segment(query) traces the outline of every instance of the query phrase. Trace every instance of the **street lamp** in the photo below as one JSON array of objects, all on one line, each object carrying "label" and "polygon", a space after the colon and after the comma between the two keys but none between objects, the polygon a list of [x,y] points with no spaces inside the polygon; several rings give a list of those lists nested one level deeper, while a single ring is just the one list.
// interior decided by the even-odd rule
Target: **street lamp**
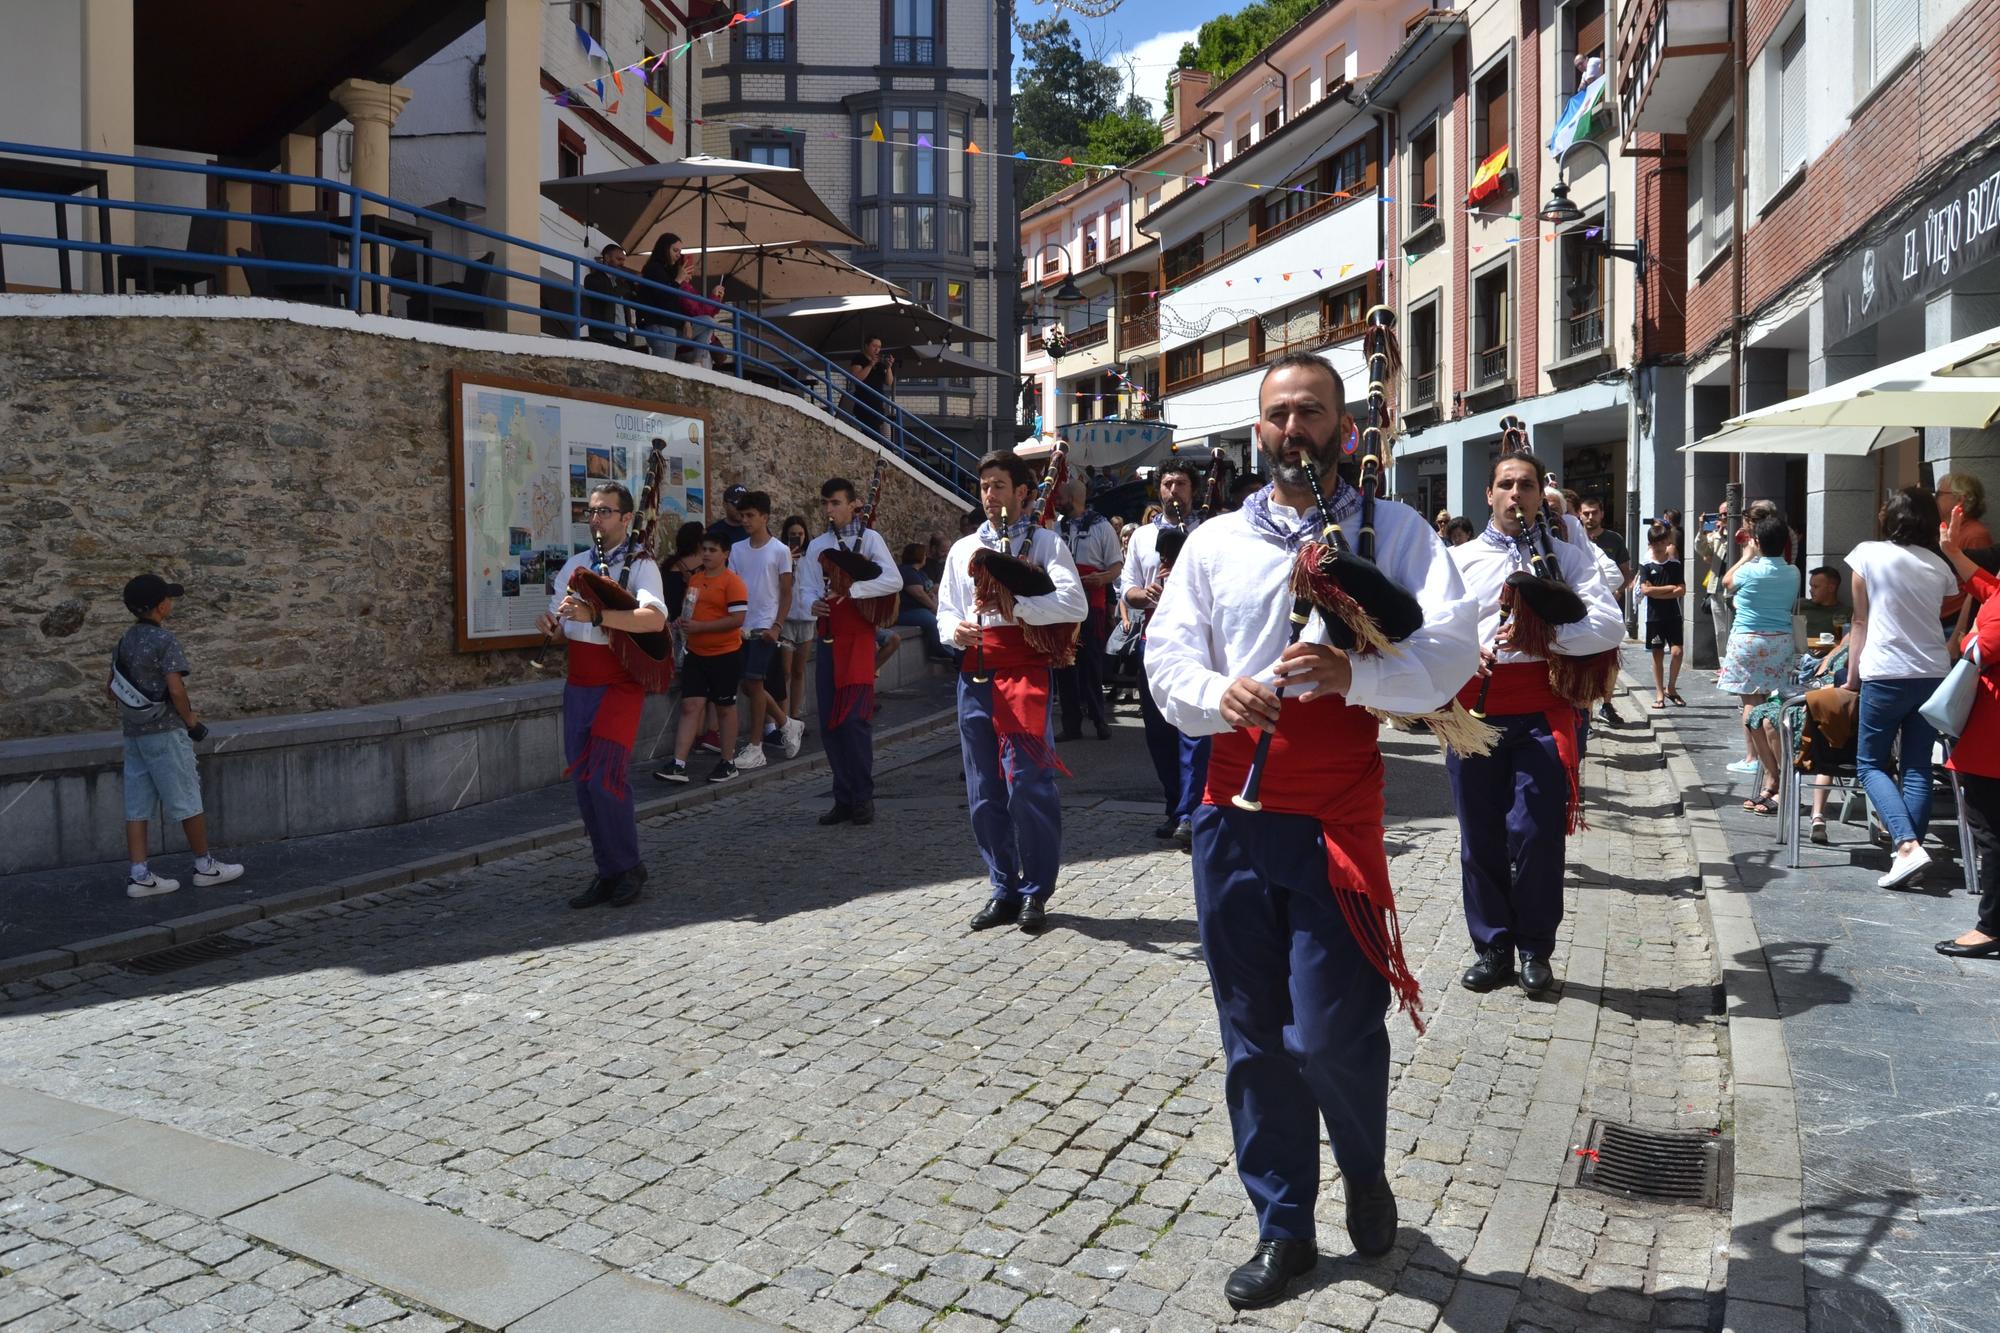
[{"label": "street lamp", "polygon": [[1550,199],[1537,214],[1540,221],[1560,226],[1572,225],[1584,219],[1583,210],[1570,199],[1566,164],[1571,153],[1584,147],[1595,151],[1603,161],[1607,171],[1604,236],[1599,244],[1608,256],[1635,264],[1635,276],[1643,281],[1649,261],[1643,238],[1628,246],[1614,245],[1610,239],[1614,234],[1613,196],[1610,187],[1610,162],[1608,153],[1601,144],[1589,139],[1577,139],[1566,148],[1558,159],[1558,181],[1552,190]]}]

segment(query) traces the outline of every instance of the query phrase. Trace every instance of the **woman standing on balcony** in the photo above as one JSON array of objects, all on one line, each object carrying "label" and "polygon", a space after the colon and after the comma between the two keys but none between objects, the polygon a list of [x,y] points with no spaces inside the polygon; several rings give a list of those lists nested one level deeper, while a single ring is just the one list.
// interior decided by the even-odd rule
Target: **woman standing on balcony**
[{"label": "woman standing on balcony", "polygon": [[[1853,601],[1849,688],[1860,688],[1857,767],[1865,791],[1893,841],[1894,855],[1890,870],[1876,882],[1883,888],[1897,887],[1921,871],[1931,859],[1922,846],[1931,807],[1931,762],[1936,733],[1919,711],[1948,671],[1949,659],[1940,614],[1943,603],[1960,585],[1940,550],[1938,509],[1931,494],[1918,486],[1891,493],[1879,514],[1882,540],[1862,543],[1849,554]],[[1892,752],[1900,742],[1901,782],[1893,774]]]}]

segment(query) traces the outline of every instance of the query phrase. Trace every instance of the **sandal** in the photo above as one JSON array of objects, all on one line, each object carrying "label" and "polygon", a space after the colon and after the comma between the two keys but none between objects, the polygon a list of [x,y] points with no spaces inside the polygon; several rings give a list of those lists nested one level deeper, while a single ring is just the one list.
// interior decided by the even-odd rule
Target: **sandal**
[{"label": "sandal", "polygon": [[1763,793],[1743,803],[1744,810],[1763,816],[1774,816],[1778,811],[1777,792],[1771,791]]},{"label": "sandal", "polygon": [[1657,696],[1650,706],[1655,710],[1660,710],[1666,707],[1666,700],[1664,696]]},{"label": "sandal", "polygon": [[1825,845],[1829,842],[1826,819],[1823,815],[1816,815],[1811,820],[1810,838],[1811,842],[1818,845]]},{"label": "sandal", "polygon": [[1669,691],[1666,697],[1673,705],[1680,707],[1684,707],[1688,706],[1686,700],[1676,691]]}]

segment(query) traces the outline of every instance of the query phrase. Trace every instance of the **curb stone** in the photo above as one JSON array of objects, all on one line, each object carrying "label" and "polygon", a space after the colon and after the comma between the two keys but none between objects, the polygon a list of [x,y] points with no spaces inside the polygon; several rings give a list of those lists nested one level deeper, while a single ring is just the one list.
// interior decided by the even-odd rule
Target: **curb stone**
[{"label": "curb stone", "polygon": [[[119,962],[190,942],[253,922],[323,907],[395,889],[438,875],[468,869],[545,847],[567,845],[585,836],[579,819],[338,880],[282,892],[233,907],[195,914],[13,958],[0,958],[0,985],[76,968],[85,964]],[[727,784],[656,797],[635,804],[638,820],[698,808],[745,790],[822,771],[826,766],[826,755],[821,751],[791,760],[777,761]],[[955,719],[955,709],[935,712],[877,733],[877,749],[944,729]],[[904,767],[901,762],[881,771]]]},{"label": "curb stone", "polygon": [[1802,1225],[1802,1157],[1790,1060],[1769,965],[1712,798],[1680,742],[1679,728],[1664,717],[1666,767],[1681,796],[1699,866],[1704,906],[1727,1000],[1734,1149],[1729,1265],[1725,1299],[1724,1333],[1804,1329],[1806,1309]]}]

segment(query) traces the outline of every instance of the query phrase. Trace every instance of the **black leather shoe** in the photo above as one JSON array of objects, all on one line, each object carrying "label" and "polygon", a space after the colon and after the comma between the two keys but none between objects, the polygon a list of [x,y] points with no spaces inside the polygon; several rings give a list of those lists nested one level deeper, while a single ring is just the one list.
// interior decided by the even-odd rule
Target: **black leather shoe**
[{"label": "black leather shoe", "polygon": [[1164,840],[1173,838],[1178,830],[1180,822],[1177,818],[1170,817],[1157,826],[1154,832],[1156,838]]},{"label": "black leather shoe", "polygon": [[1010,897],[993,897],[971,921],[971,930],[981,931],[1016,922],[1021,913],[1020,900]]},{"label": "black leather shoe", "polygon": [[1479,950],[1477,961],[1462,975],[1461,983],[1464,988],[1481,993],[1490,991],[1514,979],[1515,972],[1510,951],[1496,948]]},{"label": "black leather shoe", "polygon": [[1181,819],[1176,824],[1172,839],[1183,851],[1191,850],[1192,836],[1192,830],[1191,819]]},{"label": "black leather shoe", "polygon": [[1058,743],[1077,741],[1081,739],[1081,730],[1067,728],[1058,732],[1055,738]]},{"label": "black leather shoe", "polygon": [[1240,1310],[1267,1306],[1281,1299],[1293,1279],[1314,1270],[1318,1258],[1315,1246],[1309,1241],[1273,1239],[1260,1241],[1252,1258],[1234,1270],[1224,1285],[1224,1296],[1233,1307]]},{"label": "black leather shoe", "polygon": [[875,806],[872,800],[857,803],[852,809],[851,822],[857,825],[868,825],[874,823],[875,813]]},{"label": "black leather shoe", "polygon": [[830,810],[818,818],[817,823],[822,826],[830,826],[851,821],[854,816],[854,808],[842,803],[836,803]]},{"label": "black leather shoe", "polygon": [[1021,931],[1032,936],[1040,933],[1047,928],[1047,916],[1043,898],[1039,896],[1031,896],[1022,903],[1018,915],[1018,924]]},{"label": "black leather shoe", "polygon": [[616,884],[609,896],[608,902],[614,906],[628,906],[640,897],[642,888],[648,877],[648,872],[643,864],[634,867],[617,878]]},{"label": "black leather shoe", "polygon": [[1098,740],[1103,741],[1109,740],[1111,736],[1111,731],[1107,723],[1102,720],[1098,720],[1095,725],[1096,736]]},{"label": "black leather shoe", "polygon": [[569,899],[568,905],[572,909],[584,909],[598,905],[609,900],[612,893],[612,881],[601,877],[594,877],[589,886],[581,893]]},{"label": "black leather shoe", "polygon": [[1546,959],[1536,955],[1523,953],[1520,962],[1520,979],[1523,990],[1530,995],[1536,995],[1548,989],[1554,981],[1551,969]]},{"label": "black leather shoe", "polygon": [[1947,957],[1968,958],[1993,958],[2000,957],[2000,938],[1993,938],[1984,943],[1967,945],[1957,943],[1955,939],[1942,940],[1935,945],[1936,952]]},{"label": "black leather shoe", "polygon": [[1367,1185],[1358,1185],[1350,1179],[1345,1182],[1347,1231],[1356,1252],[1366,1258],[1380,1257],[1393,1247],[1398,1225],[1397,1205],[1390,1184],[1384,1176]]}]

